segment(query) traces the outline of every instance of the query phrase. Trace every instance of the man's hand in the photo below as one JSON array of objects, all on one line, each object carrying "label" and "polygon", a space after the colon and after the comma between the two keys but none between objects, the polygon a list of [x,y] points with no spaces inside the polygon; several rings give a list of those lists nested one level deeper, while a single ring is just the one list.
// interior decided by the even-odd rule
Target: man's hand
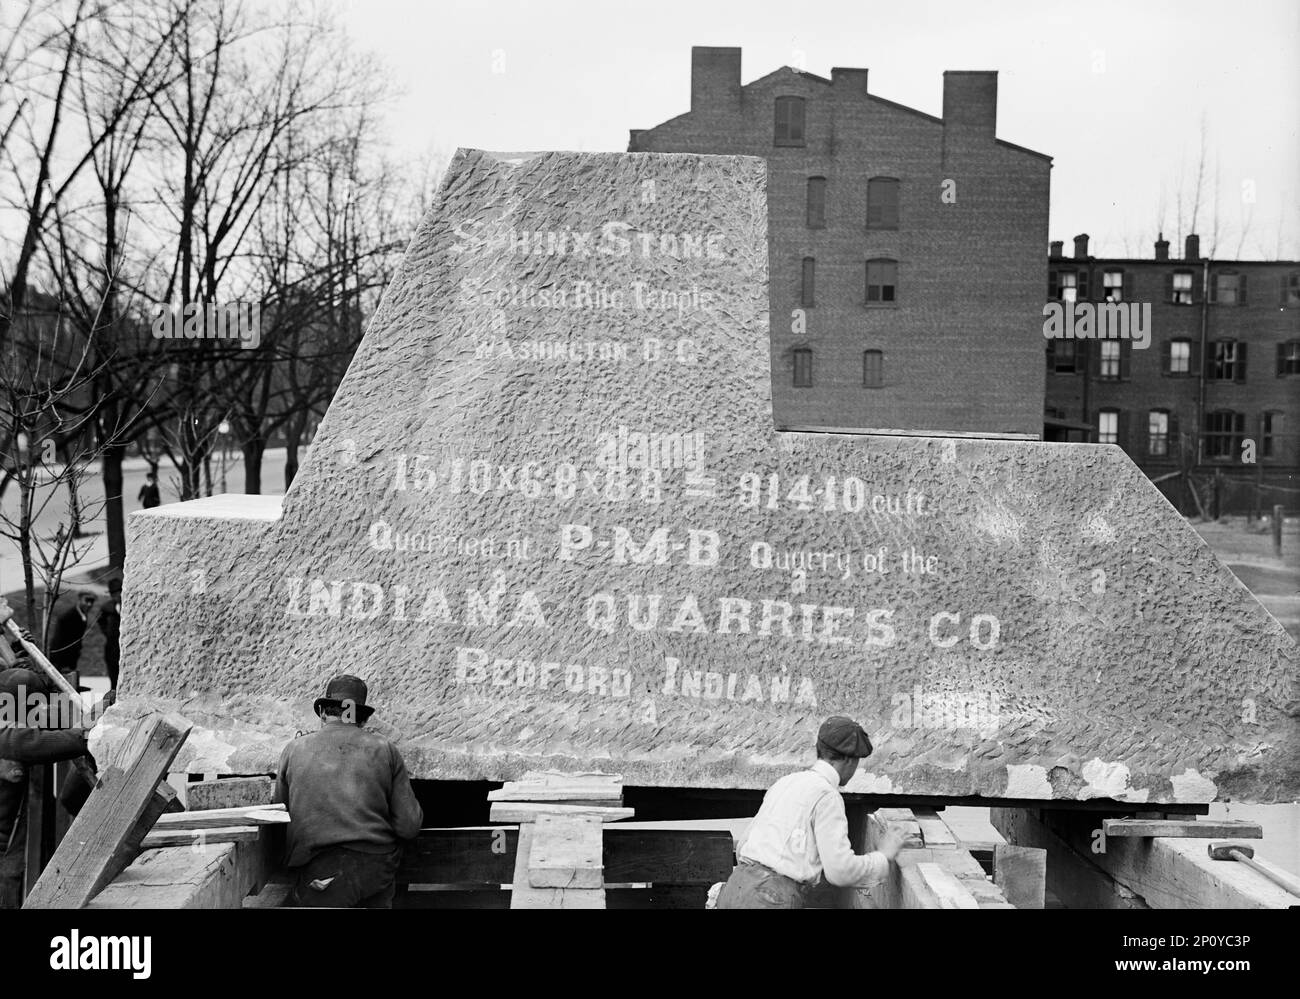
[{"label": "man's hand", "polygon": [[890,861],[894,860],[904,844],[905,840],[905,835],[892,825],[887,825],[877,846],[877,851],[884,855]]}]

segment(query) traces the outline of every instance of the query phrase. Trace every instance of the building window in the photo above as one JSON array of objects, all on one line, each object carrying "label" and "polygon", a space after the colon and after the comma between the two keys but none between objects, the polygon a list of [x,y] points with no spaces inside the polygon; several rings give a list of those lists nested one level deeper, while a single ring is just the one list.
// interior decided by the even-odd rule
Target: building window
[{"label": "building window", "polygon": [[1234,459],[1240,454],[1242,437],[1244,432],[1244,414],[1230,411],[1218,411],[1205,414],[1204,421],[1204,451],[1206,459]]},{"label": "building window", "polygon": [[1300,305],[1300,271],[1289,275],[1283,279],[1283,305]]},{"label": "building window", "polygon": [[815,259],[811,257],[804,257],[802,261],[800,302],[803,307],[814,307],[815,276]]},{"label": "building window", "polygon": [[1245,378],[1246,354],[1246,344],[1230,340],[1219,340],[1210,345],[1210,353],[1207,377],[1212,380],[1243,382]]},{"label": "building window", "polygon": [[867,187],[867,228],[897,230],[899,223],[899,180],[891,178],[876,177],[869,180]]},{"label": "building window", "polygon": [[813,387],[813,351],[808,348],[795,348],[793,352],[793,386],[799,388]]},{"label": "building window", "polygon": [[1078,274],[1074,271],[1053,271],[1050,276],[1049,287],[1049,299],[1064,302],[1074,302],[1078,300]]},{"label": "building window", "polygon": [[1049,360],[1049,370],[1059,374],[1076,374],[1080,370],[1077,343],[1073,340],[1057,339],[1048,342]]},{"label": "building window", "polygon": [[1170,275],[1169,294],[1169,299],[1172,304],[1192,304],[1193,298],[1193,274],[1188,271],[1178,271]]},{"label": "building window", "polygon": [[775,99],[775,116],[774,145],[779,146],[805,146],[805,101],[802,97],[784,96]]},{"label": "building window", "polygon": [[1262,458],[1275,458],[1280,456],[1280,443],[1276,440],[1282,434],[1283,414],[1279,412],[1264,412],[1261,417],[1261,444]]},{"label": "building window", "polygon": [[1191,341],[1186,339],[1175,339],[1165,342],[1164,373],[1175,376],[1188,376],[1191,372]]},{"label": "building window", "polygon": [[1101,410],[1098,415],[1098,443],[1105,444],[1119,444],[1119,412],[1115,410]]},{"label": "building window", "polygon": [[1153,410],[1149,412],[1148,429],[1148,454],[1153,457],[1164,457],[1169,455],[1169,412],[1164,410]]},{"label": "building window", "polygon": [[897,262],[888,259],[867,260],[866,269],[866,303],[871,304],[887,304],[896,302]]},{"label": "building window", "polygon": [[1120,376],[1121,354],[1119,340],[1099,340],[1099,357],[1098,378],[1105,380],[1119,380]]},{"label": "building window", "polygon": [[1300,374],[1300,340],[1279,343],[1277,347],[1277,377]]},{"label": "building window", "polygon": [[1214,275],[1211,287],[1211,302],[1220,305],[1245,305],[1246,279],[1244,274],[1223,273]]},{"label": "building window", "polygon": [[1108,271],[1103,272],[1103,296],[1105,301],[1112,302],[1120,302],[1124,300],[1124,271]]},{"label": "building window", "polygon": [[883,388],[883,351],[872,349],[864,351],[863,360],[863,385],[867,388]]},{"label": "building window", "polygon": [[826,181],[825,177],[810,177],[807,182],[807,227],[812,228],[825,228],[825,203]]}]

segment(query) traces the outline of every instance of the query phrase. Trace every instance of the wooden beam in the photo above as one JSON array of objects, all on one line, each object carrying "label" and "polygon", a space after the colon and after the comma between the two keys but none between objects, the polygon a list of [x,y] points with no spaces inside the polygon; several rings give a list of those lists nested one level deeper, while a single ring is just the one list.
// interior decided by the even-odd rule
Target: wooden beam
[{"label": "wooden beam", "polygon": [[1011,904],[1020,909],[1045,909],[1047,854],[1046,849],[1005,844],[997,844],[994,849],[994,880]]},{"label": "wooden beam", "polygon": [[603,823],[596,817],[584,816],[540,815],[535,823],[528,869],[529,884],[535,888],[603,888],[602,839]]},{"label": "wooden beam", "polygon": [[92,909],[238,909],[249,892],[260,891],[270,868],[270,831],[263,831],[257,840],[219,844],[197,851],[189,847],[174,847],[146,851],[110,885],[102,891],[88,907]]},{"label": "wooden beam", "polygon": [[1258,839],[1263,837],[1262,827],[1258,823],[1236,820],[1215,821],[1129,818],[1107,818],[1102,821],[1102,828],[1107,839],[1114,837],[1166,837]]},{"label": "wooden beam", "polygon": [[454,829],[422,830],[417,837],[406,845],[397,877],[398,884],[476,884],[497,889],[512,882],[519,834],[517,829],[500,827],[480,827],[473,829]]},{"label": "wooden beam", "polygon": [[255,776],[226,778],[188,783],[185,788],[186,808],[191,811],[211,810],[245,806],[258,806],[272,804],[276,785],[268,775]]},{"label": "wooden beam", "polygon": [[920,830],[924,845],[931,848],[938,847],[956,847],[958,842],[956,837],[936,811],[928,808],[915,808],[911,810]]},{"label": "wooden beam", "polygon": [[589,804],[600,806],[621,805],[623,797],[622,778],[617,775],[529,773],[523,780],[508,782],[501,788],[489,792],[488,801],[541,802],[561,802]]},{"label": "wooden beam", "polygon": [[1095,865],[1082,853],[1042,822],[1037,809],[995,807],[990,809],[990,822],[1009,844],[1046,850],[1046,890],[1067,908],[1110,909],[1145,909],[1150,907],[1132,891]]},{"label": "wooden beam", "polygon": [[[905,844],[884,881],[856,892],[855,907],[893,909],[904,908],[903,878],[906,870],[919,864],[937,865],[958,881],[980,909],[1014,909],[999,888],[988,880],[982,867],[968,851],[958,846],[927,847],[920,845],[913,846]],[[879,817],[883,809],[873,815],[868,827],[868,850],[877,849],[887,823]],[[909,829],[908,818],[895,812],[887,813],[889,824],[896,828]],[[919,834],[908,841],[915,842],[920,839],[919,822],[915,831]],[[922,893],[922,889],[915,886],[924,883],[924,879],[914,884],[914,892]]]},{"label": "wooden beam", "polygon": [[187,846],[199,849],[214,844],[257,840],[260,833],[259,827],[250,825],[205,829],[166,829],[153,831],[146,835],[142,845],[142,849],[156,849],[181,846]]},{"label": "wooden beam", "polygon": [[536,822],[532,821],[520,827],[510,905],[510,909],[605,909],[604,889],[581,889],[571,890],[532,887],[529,876],[529,864]]},{"label": "wooden beam", "polygon": [[291,820],[284,804],[265,805],[170,813],[162,816],[155,827],[160,830],[174,830],[183,829],[194,830],[220,828],[242,825],[275,825],[286,824]]},{"label": "wooden beam", "polygon": [[570,816],[588,816],[598,818],[604,822],[612,822],[633,817],[635,813],[632,808],[585,806],[523,802],[493,802],[490,811],[491,822],[524,824],[534,823],[540,814],[560,814]]},{"label": "wooden beam", "polygon": [[904,867],[901,873],[901,907],[905,909],[979,909],[977,901],[952,873],[940,865],[932,862],[924,862]]},{"label": "wooden beam", "polygon": [[652,883],[658,885],[684,885],[708,887],[729,877],[735,864],[734,844],[731,834],[727,830],[640,829],[609,826],[603,835],[605,880],[609,883]]},{"label": "wooden beam", "polygon": [[155,790],[191,730],[191,724],[180,716],[155,714],[140,719],[128,740],[135,745],[135,754],[119,780],[102,784],[89,797],[27,899],[25,908],[80,908],[90,901],[130,860],[139,841],[131,842],[140,821],[157,801]]},{"label": "wooden beam", "polygon": [[[1055,810],[1043,809],[1043,823],[1098,868],[1142,898],[1149,907],[1207,909],[1238,908],[1289,908],[1300,900],[1244,864],[1211,860],[1203,840],[1190,838],[1099,837],[1100,827],[1096,820]],[[1101,839],[1105,852],[1091,853],[1091,845]]]}]

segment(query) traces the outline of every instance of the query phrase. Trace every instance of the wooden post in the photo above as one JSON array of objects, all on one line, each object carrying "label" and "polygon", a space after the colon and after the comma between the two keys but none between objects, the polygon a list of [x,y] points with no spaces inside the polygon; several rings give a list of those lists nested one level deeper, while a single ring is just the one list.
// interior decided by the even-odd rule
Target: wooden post
[{"label": "wooden post", "polygon": [[1045,849],[1004,844],[996,844],[994,858],[994,880],[1012,904],[1019,909],[1045,909],[1045,898],[1047,853]]},{"label": "wooden post", "polygon": [[54,852],[55,846],[55,813],[57,806],[54,790],[53,764],[39,764],[30,767],[28,789],[25,811],[26,815],[25,877],[24,894],[29,896]]},{"label": "wooden post", "polygon": [[1280,504],[1273,507],[1273,521],[1272,526],[1274,554],[1280,558],[1282,552],[1283,507]]}]

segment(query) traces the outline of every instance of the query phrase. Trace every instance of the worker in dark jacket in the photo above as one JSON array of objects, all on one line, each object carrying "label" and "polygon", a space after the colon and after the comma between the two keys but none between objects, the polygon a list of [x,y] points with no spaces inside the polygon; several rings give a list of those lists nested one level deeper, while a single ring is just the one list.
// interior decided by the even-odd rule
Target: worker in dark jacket
[{"label": "worker in dark jacket", "polygon": [[76,603],[56,613],[50,629],[47,654],[51,663],[65,675],[76,670],[82,649],[82,643],[88,624],[88,617],[96,602],[96,594],[88,589],[78,593]]},{"label": "worker in dark jacket", "polygon": [[25,803],[28,789],[28,768],[34,765],[64,761],[87,755],[86,731],[81,728],[52,729],[44,727],[45,715],[42,706],[54,692],[53,685],[36,672],[21,667],[0,671],[0,909],[17,908],[22,905],[26,839]]},{"label": "worker in dark jacket", "polygon": [[285,803],[292,822],[287,829],[287,865],[297,880],[289,903],[296,906],[390,908],[395,894],[395,877],[401,855],[401,842],[416,837],[424,818],[399,751],[387,738],[363,729],[374,709],[366,705],[367,685],[356,676],[342,675],[330,680],[324,696],[316,700],[313,708],[321,720],[321,730],[295,739],[283,751],[279,765],[276,801]]}]

